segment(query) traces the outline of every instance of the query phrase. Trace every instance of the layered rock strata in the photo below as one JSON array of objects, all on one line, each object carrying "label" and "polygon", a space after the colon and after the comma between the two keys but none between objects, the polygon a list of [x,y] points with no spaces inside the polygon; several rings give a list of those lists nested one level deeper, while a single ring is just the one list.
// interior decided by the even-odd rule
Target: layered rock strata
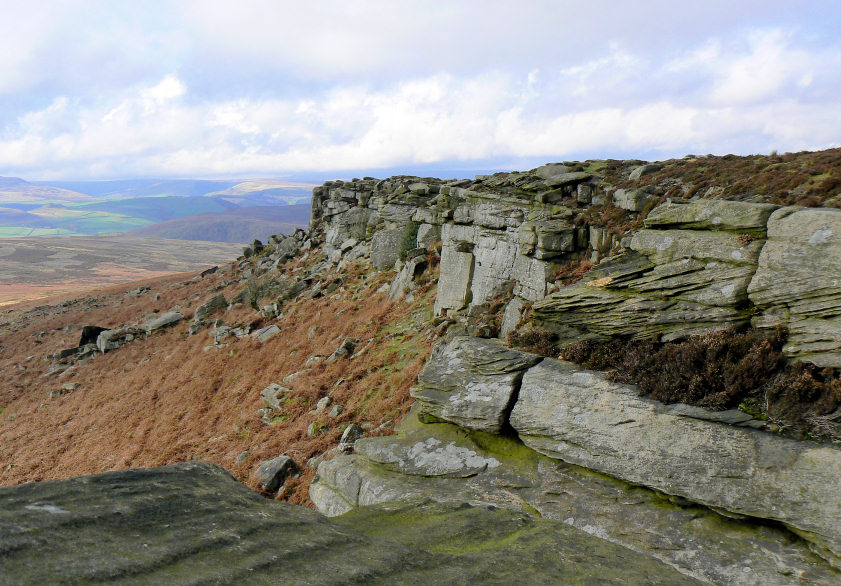
[{"label": "layered rock strata", "polygon": [[[420,398],[417,411],[420,421],[445,421],[460,426],[407,424],[399,437],[361,439],[356,444],[357,454],[321,462],[310,496],[325,514],[341,514],[356,507],[422,495],[445,500],[491,503],[515,510],[535,509],[543,515],[562,519],[608,539],[654,555],[691,576],[718,581],[734,581],[737,575],[729,560],[751,553],[733,544],[744,538],[758,550],[777,550],[777,557],[756,575],[756,563],[750,564],[738,582],[785,583],[790,576],[820,568],[819,575],[841,577],[806,553],[809,548],[834,565],[841,561],[841,534],[835,521],[841,514],[841,502],[837,497],[841,475],[841,450],[835,447],[806,444],[754,430],[748,417],[738,412],[713,412],[697,407],[663,404],[644,398],[636,387],[609,382],[601,375],[561,361],[543,359],[474,338],[457,338],[436,351],[413,394]],[[489,410],[488,389],[503,389],[514,406],[500,427],[496,410]],[[514,429],[516,439],[474,430]],[[451,397],[458,397],[459,412],[447,412]],[[705,511],[702,515],[683,517],[688,509]],[[462,414],[470,409],[473,402],[474,415],[466,420]],[[744,521],[724,521],[718,513]],[[779,522],[792,532],[772,528]],[[714,548],[715,539],[728,545]]]}]

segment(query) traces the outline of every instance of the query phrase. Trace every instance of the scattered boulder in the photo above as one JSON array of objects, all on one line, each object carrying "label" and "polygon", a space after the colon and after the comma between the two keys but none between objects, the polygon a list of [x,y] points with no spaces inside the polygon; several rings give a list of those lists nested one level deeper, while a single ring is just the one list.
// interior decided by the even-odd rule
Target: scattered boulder
[{"label": "scattered boulder", "polygon": [[351,356],[354,352],[358,344],[358,340],[348,337],[346,337],[336,350],[327,358],[326,363],[332,363],[346,356]]},{"label": "scattered boulder", "polygon": [[260,396],[264,403],[270,408],[274,410],[280,410],[283,402],[292,390],[292,389],[280,385],[276,383],[271,383],[261,391]]},{"label": "scattered boulder", "polygon": [[328,415],[328,417],[333,418],[339,417],[344,411],[345,410],[343,406],[339,404],[335,404],[331,409]]},{"label": "scattered boulder", "polygon": [[289,457],[285,455],[281,455],[273,459],[263,462],[256,470],[254,474],[255,479],[259,482],[262,490],[270,493],[274,493],[283,485],[287,478],[297,473],[299,469],[295,462]]},{"label": "scattered boulder", "polygon": [[338,447],[339,452],[346,453],[353,451],[354,443],[363,436],[365,432],[360,426],[355,423],[351,423],[348,427],[346,427],[342,434]]},{"label": "scattered boulder", "polygon": [[223,294],[218,294],[197,308],[194,315],[194,321],[198,322],[198,321],[203,320],[217,312],[227,309],[228,303]]},{"label": "scattered boulder", "polygon": [[144,331],[130,326],[118,329],[102,331],[99,335],[96,344],[100,352],[105,353],[109,351],[117,349],[124,344],[132,341]]},{"label": "scattered boulder", "polygon": [[658,164],[645,164],[637,167],[631,171],[628,177],[630,181],[635,181],[646,175],[648,175],[658,171],[662,169],[662,165]]},{"label": "scattered boulder", "polygon": [[252,242],[243,248],[243,255],[247,258],[259,253],[263,250],[264,247],[262,243],[259,239],[254,239]]},{"label": "scattered boulder", "polygon": [[172,326],[184,319],[184,315],[180,312],[176,311],[171,311],[162,314],[146,322],[141,326],[146,333],[149,334],[160,329]]},{"label": "scattered boulder", "polygon": [[333,403],[333,399],[329,396],[325,396],[318,400],[317,402],[315,411],[319,413],[325,410]]},{"label": "scattered boulder", "polygon": [[95,344],[100,333],[107,330],[108,328],[90,325],[85,325],[82,329],[80,340],[78,346],[80,347],[85,346],[88,344]]},{"label": "scattered boulder", "polygon": [[254,331],[250,334],[252,338],[260,343],[264,343],[276,335],[282,330],[276,325],[273,324]]}]

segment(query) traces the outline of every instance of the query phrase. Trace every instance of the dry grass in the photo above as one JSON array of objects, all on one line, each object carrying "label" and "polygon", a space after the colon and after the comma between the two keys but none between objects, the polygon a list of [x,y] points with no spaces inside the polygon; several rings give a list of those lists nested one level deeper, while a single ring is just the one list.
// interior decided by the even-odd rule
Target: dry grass
[{"label": "dry grass", "polygon": [[[77,344],[81,325],[118,326],[179,305],[187,316],[235,274],[229,269],[195,282],[172,278],[151,281],[152,291],[139,297],[121,295],[127,286],[108,291],[90,309],[85,303],[33,310],[11,309],[0,315],[7,324],[0,337],[0,484],[10,484],[199,459],[219,463],[256,490],[251,473],[261,462],[286,452],[305,470],[292,484],[285,498],[308,505],[307,490],[314,472],[305,466],[307,459],[337,444],[343,428],[353,421],[376,427],[387,421],[397,422],[409,408],[409,391],[432,345],[432,330],[397,325],[431,305],[435,290],[431,284],[416,294],[413,305],[388,303],[385,293],[374,293],[392,275],[376,274],[366,280],[363,271],[350,271],[343,286],[328,297],[288,303],[280,320],[264,320],[264,324],[277,323],[282,332],[262,345],[246,338],[215,349],[207,330],[189,337],[186,322],[93,359],[60,378],[43,375],[53,363],[42,357]],[[259,392],[272,381],[294,389],[279,416],[285,420],[270,426],[262,423],[256,411],[263,406]],[[313,355],[329,356],[345,336],[360,339],[359,349],[374,339],[362,356],[307,366],[306,361]],[[317,400],[328,394],[346,410],[335,420],[313,411]],[[256,313],[240,305],[221,316],[228,324],[253,322]],[[77,390],[53,399],[48,395],[67,381],[81,384]],[[319,418],[327,426],[323,434],[307,437],[307,426]],[[221,289],[229,298],[245,286],[237,282]],[[284,376],[301,372],[292,382],[282,383]]]}]

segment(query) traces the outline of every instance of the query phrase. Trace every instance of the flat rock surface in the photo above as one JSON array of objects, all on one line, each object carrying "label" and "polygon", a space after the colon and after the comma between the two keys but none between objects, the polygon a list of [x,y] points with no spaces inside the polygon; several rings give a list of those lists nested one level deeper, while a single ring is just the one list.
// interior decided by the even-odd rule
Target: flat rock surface
[{"label": "flat rock surface", "polygon": [[0,584],[107,582],[150,584],[229,583],[336,584],[473,584],[550,583],[563,576],[566,583],[590,582],[597,577],[601,583],[687,584],[695,582],[657,561],[564,524],[495,508],[421,502],[391,504],[355,511],[341,519],[330,519],[304,508],[262,498],[238,483],[222,469],[206,463],[188,463],[159,468],[132,470],[0,489]]}]

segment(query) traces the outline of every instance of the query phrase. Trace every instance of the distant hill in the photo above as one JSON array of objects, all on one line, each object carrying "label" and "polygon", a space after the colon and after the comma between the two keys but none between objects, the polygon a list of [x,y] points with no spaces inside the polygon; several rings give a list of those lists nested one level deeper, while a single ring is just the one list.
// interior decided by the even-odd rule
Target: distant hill
[{"label": "distant hill", "polygon": [[237,184],[239,180],[196,180],[128,179],[126,180],[77,181],[35,181],[30,183],[40,186],[52,186],[67,189],[98,198],[112,199],[117,198],[160,196],[201,196],[214,192],[227,189]]},{"label": "distant hill", "polygon": [[126,236],[133,236],[243,243],[256,238],[264,241],[268,236],[278,233],[289,233],[298,228],[306,228],[309,222],[310,204],[298,204],[281,206],[251,206],[237,208],[222,212],[205,213],[166,221],[126,232]]},{"label": "distant hill", "polygon": [[4,203],[9,202],[28,204],[40,204],[52,202],[86,202],[94,199],[89,195],[50,185],[42,185],[31,183],[19,178],[11,177],[0,177],[0,202]]}]

